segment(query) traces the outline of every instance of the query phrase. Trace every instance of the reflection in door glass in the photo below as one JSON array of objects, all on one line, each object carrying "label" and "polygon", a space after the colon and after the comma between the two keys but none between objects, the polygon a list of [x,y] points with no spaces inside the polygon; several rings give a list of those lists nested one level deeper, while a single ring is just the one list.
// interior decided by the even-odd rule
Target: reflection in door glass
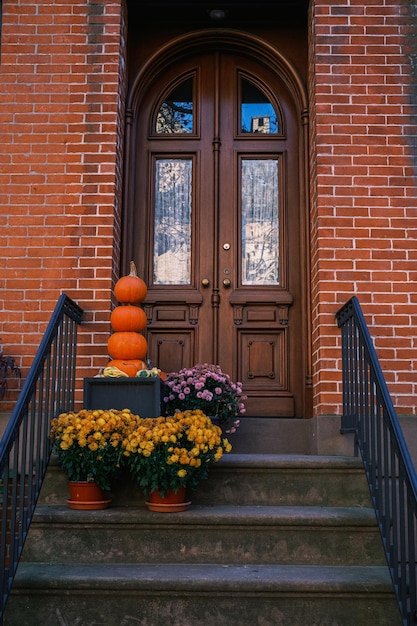
[{"label": "reflection in door glass", "polygon": [[241,133],[257,133],[272,134],[278,132],[278,121],[275,109],[265,94],[261,91],[251,82],[242,78],[241,88],[242,92],[241,115]]},{"label": "reflection in door glass", "polygon": [[158,159],[156,163],[155,182],[154,263],[154,272],[153,279],[155,284],[191,284],[191,230],[192,208],[192,159]]},{"label": "reflection in door glass", "polygon": [[245,159],[242,163],[241,175],[242,187],[242,285],[275,285],[279,283],[279,226],[278,203],[278,159],[257,160]]},{"label": "reflection in door glass", "polygon": [[193,80],[190,78],[181,83],[174,89],[170,93],[161,106],[158,113],[156,121],[156,132],[160,134],[177,133],[193,133],[193,101],[192,96]]}]

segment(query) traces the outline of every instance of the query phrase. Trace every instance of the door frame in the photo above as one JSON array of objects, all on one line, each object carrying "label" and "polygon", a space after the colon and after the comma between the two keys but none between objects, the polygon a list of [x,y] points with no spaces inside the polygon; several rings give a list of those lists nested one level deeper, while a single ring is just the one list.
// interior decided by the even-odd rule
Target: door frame
[{"label": "door frame", "polygon": [[312,361],[311,334],[312,330],[311,310],[309,188],[308,180],[309,128],[307,92],[298,72],[286,57],[277,49],[257,36],[232,29],[222,28],[193,31],[169,40],[150,56],[138,72],[127,95],[126,107],[125,163],[123,195],[121,272],[127,272],[134,248],[133,235],[129,219],[134,213],[134,200],[133,185],[128,183],[134,175],[135,161],[133,157],[133,144],[136,133],[137,112],[141,104],[142,93],[146,92],[156,73],[163,71],[180,59],[202,51],[221,49],[252,58],[266,65],[278,74],[292,96],[297,114],[300,131],[299,159],[300,185],[299,191],[300,249],[303,256],[301,266],[304,270],[301,277],[302,317],[302,346],[304,369],[304,387],[302,413],[299,417],[308,418],[312,417]]}]

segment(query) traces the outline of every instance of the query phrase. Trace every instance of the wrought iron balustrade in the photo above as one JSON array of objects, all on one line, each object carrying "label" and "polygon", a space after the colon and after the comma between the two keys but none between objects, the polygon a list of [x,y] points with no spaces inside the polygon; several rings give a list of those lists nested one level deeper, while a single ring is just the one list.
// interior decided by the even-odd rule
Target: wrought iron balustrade
[{"label": "wrought iron balustrade", "polygon": [[387,386],[358,298],[353,297],[337,312],[336,316],[342,339],[342,378],[343,400],[342,432],[354,432],[356,449],[360,452],[365,470],[387,560],[404,626],[417,625],[416,553],[417,513],[417,476]]},{"label": "wrought iron balustrade", "polygon": [[77,331],[83,313],[82,309],[67,296],[63,294],[58,301],[0,443],[0,500],[1,504],[0,519],[0,588],[1,592],[0,607],[0,625],[3,624],[4,611],[49,461],[51,450],[49,435],[50,422],[52,418],[61,412],[73,409],[74,403]]}]

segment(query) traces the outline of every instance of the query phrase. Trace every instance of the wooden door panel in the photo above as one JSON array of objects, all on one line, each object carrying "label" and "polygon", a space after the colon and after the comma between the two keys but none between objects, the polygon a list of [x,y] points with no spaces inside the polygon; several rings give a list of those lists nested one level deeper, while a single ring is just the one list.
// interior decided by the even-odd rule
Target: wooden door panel
[{"label": "wooden door panel", "polygon": [[273,417],[290,418],[296,416],[295,407],[294,396],[291,394],[270,395],[272,394],[266,390],[262,391],[254,390],[256,391],[251,391],[245,404],[247,416],[264,417]]},{"label": "wooden door panel", "polygon": [[147,333],[149,350],[147,354],[152,355],[152,364],[164,371],[178,371],[187,366],[194,361],[193,357],[195,353],[195,329],[183,330],[161,330],[150,328]]},{"label": "wooden door panel", "polygon": [[294,398],[288,387],[288,328],[282,328],[273,332],[264,330],[244,330],[238,327],[236,332],[239,349],[239,378],[242,382],[249,399],[248,410],[255,410],[264,415],[275,415],[279,410],[279,415],[285,416],[293,415],[294,407]]},{"label": "wooden door panel", "polygon": [[286,378],[285,339],[283,331],[276,333],[248,332],[238,332],[240,338],[242,357],[242,373],[245,383],[248,387],[261,386],[264,388],[277,390],[286,388]]}]

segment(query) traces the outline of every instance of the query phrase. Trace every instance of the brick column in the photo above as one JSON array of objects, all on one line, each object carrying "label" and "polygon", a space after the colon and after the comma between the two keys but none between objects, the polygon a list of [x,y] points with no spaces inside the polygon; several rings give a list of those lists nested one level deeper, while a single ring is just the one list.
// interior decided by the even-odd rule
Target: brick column
[{"label": "brick column", "polygon": [[6,353],[21,359],[23,374],[27,371],[59,295],[64,291],[86,310],[85,323],[80,332],[80,376],[93,375],[106,361],[106,342],[110,329],[109,322],[112,285],[118,273],[120,237],[120,200],[123,136],[125,72],[124,0],[79,0],[45,3],[40,0],[20,0],[3,3],[2,55],[0,69],[0,121],[2,149],[0,153],[0,239],[3,251],[0,285],[4,296],[0,321],[1,342],[7,345]]},{"label": "brick column", "polygon": [[340,413],[340,341],[334,318],[335,311],[353,294],[358,296],[371,329],[393,399],[400,412],[414,412],[417,376],[416,288],[417,232],[416,139],[416,99],[415,80],[416,22],[414,1],[375,0],[371,2],[345,0],[336,4],[327,0],[315,0],[312,8],[310,42],[310,90],[311,94],[313,199],[312,226],[313,258],[314,381],[316,413]]}]

